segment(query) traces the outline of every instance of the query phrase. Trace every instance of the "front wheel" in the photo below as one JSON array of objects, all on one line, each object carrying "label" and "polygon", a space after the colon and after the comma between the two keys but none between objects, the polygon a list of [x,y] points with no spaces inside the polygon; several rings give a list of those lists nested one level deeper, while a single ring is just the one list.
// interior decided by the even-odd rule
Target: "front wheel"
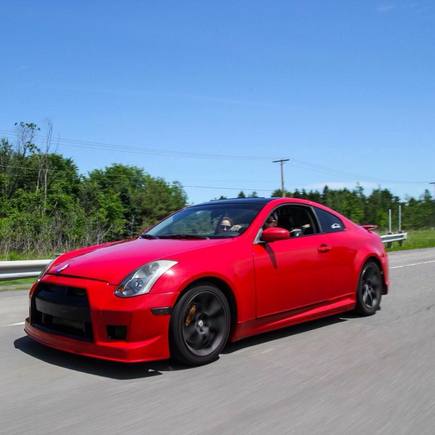
[{"label": "front wheel", "polygon": [[361,272],[357,292],[357,299],[356,312],[361,315],[366,316],[374,314],[379,309],[382,295],[382,275],[379,267],[374,261],[369,261],[364,266]]},{"label": "front wheel", "polygon": [[174,309],[171,320],[170,332],[172,356],[179,361],[188,365],[200,365],[209,363],[215,360],[223,349],[229,337],[231,321],[230,307],[226,298],[220,289],[210,284],[202,284],[189,289],[178,301]]}]

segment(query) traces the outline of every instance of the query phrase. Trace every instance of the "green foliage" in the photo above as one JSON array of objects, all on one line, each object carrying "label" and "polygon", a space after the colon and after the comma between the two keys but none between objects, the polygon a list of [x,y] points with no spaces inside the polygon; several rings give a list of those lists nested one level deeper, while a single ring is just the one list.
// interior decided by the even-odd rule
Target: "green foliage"
[{"label": "green foliage", "polygon": [[151,176],[138,167],[115,164],[109,167],[92,171],[88,176],[80,176],[77,168],[73,161],[55,153],[43,152],[32,142],[39,127],[31,123],[21,123],[17,125],[19,140],[17,144],[12,144],[6,139],[0,139],[0,255],[4,258],[13,258],[19,256],[45,256],[77,247],[117,239],[135,236],[145,228],[173,211],[186,206],[186,196],[181,185],[177,182],[169,183],[162,179]]},{"label": "green foliage", "polygon": [[[46,257],[75,247],[134,236],[172,212],[185,206],[187,198],[182,186],[178,182],[169,183],[162,179],[151,176],[138,167],[115,164],[107,168],[94,170],[86,176],[81,176],[73,161],[59,154],[50,152],[47,145],[44,152],[34,141],[39,129],[35,123],[16,123],[18,141],[13,144],[6,139],[0,139],[0,257],[7,258]],[[379,225],[382,231],[386,231],[388,223],[388,208],[393,211],[393,223],[397,222],[397,207],[402,206],[402,229],[407,230],[435,228],[435,202],[427,189],[420,198],[408,198],[404,202],[388,190],[379,188],[366,195],[358,184],[353,190],[324,188],[322,192],[301,190],[285,192],[286,196],[308,199],[325,204],[339,211],[358,223],[371,223]],[[196,222],[199,231],[210,224],[205,220]],[[256,191],[249,194],[241,191],[237,197],[257,197]],[[272,196],[282,196],[279,189],[273,192]],[[425,232],[418,244],[424,245]],[[224,195],[217,199],[227,199]]]},{"label": "green foliage", "polygon": [[171,229],[172,232],[182,234],[208,234],[213,232],[219,222],[219,216],[214,214],[210,211],[201,211],[192,214],[181,221],[174,223]]},{"label": "green foliage", "polygon": [[435,247],[435,229],[426,229],[424,230],[412,230],[408,232],[408,237],[406,241],[405,240],[401,246],[398,242],[392,244],[388,251],[393,251],[414,249]]},{"label": "green foliage", "polygon": [[[431,196],[429,191],[425,190],[424,194],[418,199],[411,197],[402,202],[399,197],[394,195],[387,189],[376,188],[368,195],[365,194],[363,188],[358,184],[353,190],[345,189],[331,189],[326,185],[322,192],[314,191],[296,190],[293,192],[285,191],[287,197],[303,198],[324,204],[340,212],[355,222],[363,224],[364,223],[377,224],[384,233],[388,230],[388,210],[392,209],[392,214],[393,230],[397,228],[399,205],[402,209],[402,229],[407,230],[412,229],[435,228],[435,201]],[[272,196],[281,197],[281,190],[278,189],[272,193]]]},{"label": "green foliage", "polygon": [[240,191],[237,197],[238,198],[245,198],[249,197],[250,198],[256,198],[258,197],[258,193],[255,191],[252,192],[248,195],[246,195],[244,191]]}]

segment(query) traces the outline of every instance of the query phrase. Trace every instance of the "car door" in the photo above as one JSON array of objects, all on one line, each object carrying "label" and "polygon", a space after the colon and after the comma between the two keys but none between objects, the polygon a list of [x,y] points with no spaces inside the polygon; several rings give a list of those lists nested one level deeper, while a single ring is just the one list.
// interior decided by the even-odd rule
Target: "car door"
[{"label": "car door", "polygon": [[323,236],[319,232],[319,226],[311,207],[298,205],[284,205],[273,211],[279,214],[278,226],[288,229],[294,236],[290,238],[270,243],[254,243],[253,248],[257,304],[257,317],[262,317],[305,307],[321,302],[325,296],[321,291],[323,275],[318,270],[322,269],[323,255],[319,251]]},{"label": "car door", "polygon": [[350,233],[341,219],[336,215],[318,207],[312,207],[319,223],[321,234],[320,240],[322,245],[322,273],[325,277],[321,290],[324,300],[330,300],[345,297],[354,293],[356,284],[354,270],[354,263],[358,248],[355,244]]}]

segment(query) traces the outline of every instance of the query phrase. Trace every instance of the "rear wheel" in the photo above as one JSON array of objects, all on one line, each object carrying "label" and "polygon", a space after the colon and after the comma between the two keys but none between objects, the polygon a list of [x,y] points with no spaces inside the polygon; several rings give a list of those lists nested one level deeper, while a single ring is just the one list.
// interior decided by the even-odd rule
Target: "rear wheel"
[{"label": "rear wheel", "polygon": [[365,316],[374,314],[379,309],[382,295],[382,275],[379,266],[373,261],[369,261],[364,266],[361,272],[357,293],[357,299],[356,312]]},{"label": "rear wheel", "polygon": [[202,284],[189,289],[180,299],[175,306],[171,320],[170,336],[171,338],[172,356],[182,363],[190,365],[200,365],[209,363],[215,360],[223,349],[228,339],[231,322],[230,308],[227,299],[220,289],[210,284]]}]

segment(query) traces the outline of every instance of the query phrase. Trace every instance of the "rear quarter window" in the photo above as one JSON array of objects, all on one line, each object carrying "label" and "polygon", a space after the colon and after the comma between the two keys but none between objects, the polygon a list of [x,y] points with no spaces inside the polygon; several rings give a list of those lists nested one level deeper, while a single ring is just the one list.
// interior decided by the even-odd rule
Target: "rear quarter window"
[{"label": "rear quarter window", "polygon": [[319,208],[315,207],[315,211],[319,221],[321,228],[322,232],[327,233],[343,231],[345,227],[341,219],[333,214]]}]

